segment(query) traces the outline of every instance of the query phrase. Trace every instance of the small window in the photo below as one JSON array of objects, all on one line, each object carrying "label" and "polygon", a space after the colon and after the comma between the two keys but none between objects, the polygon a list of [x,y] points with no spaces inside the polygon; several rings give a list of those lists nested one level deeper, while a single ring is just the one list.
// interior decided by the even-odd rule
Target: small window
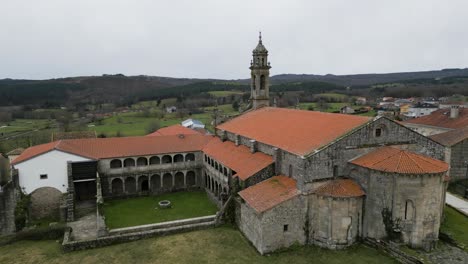
[{"label": "small window", "polygon": [[380,137],[382,134],[382,129],[381,128],[377,128],[375,131],[375,135],[376,137]]},{"label": "small window", "polygon": [[286,232],[288,231],[288,225],[287,224],[283,226],[283,231]]},{"label": "small window", "polygon": [[338,175],[338,167],[339,166],[335,165],[333,167],[333,177],[337,177]]},{"label": "small window", "polygon": [[48,175],[46,174],[41,174],[40,177],[41,180],[49,178],[48,177]]},{"label": "small window", "polygon": [[289,177],[290,177],[294,176],[291,174],[293,174],[293,170],[292,165],[289,165]]}]

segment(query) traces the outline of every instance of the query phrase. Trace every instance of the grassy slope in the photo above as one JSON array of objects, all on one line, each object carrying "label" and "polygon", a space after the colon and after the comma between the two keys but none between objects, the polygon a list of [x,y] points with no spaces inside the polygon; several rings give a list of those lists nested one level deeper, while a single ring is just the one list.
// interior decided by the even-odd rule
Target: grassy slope
[{"label": "grassy slope", "polygon": [[465,246],[466,250],[468,250],[468,217],[465,216],[458,212],[454,209],[450,207],[446,206],[445,211],[445,220],[442,224],[441,231],[446,233],[452,236],[456,241]]},{"label": "grassy slope", "polygon": [[244,93],[241,91],[236,91],[232,90],[234,91],[209,91],[208,93],[216,97],[226,97],[230,95],[241,95]]},{"label": "grassy slope", "polygon": [[[216,206],[209,200],[205,192],[179,192],[177,193],[172,193],[155,196],[118,200],[110,200],[104,204],[104,210],[106,218],[106,223],[109,228],[116,228],[155,223],[180,219],[203,216],[215,214],[217,210]],[[172,209],[159,209],[157,203],[162,200],[170,200],[172,204]]]},{"label": "grassy slope", "polygon": [[261,257],[242,235],[232,227],[224,226],[219,228],[192,232],[181,234],[138,241],[102,248],[64,254],[60,249],[59,244],[53,241],[32,242],[28,241],[20,242],[0,248],[0,263],[65,263],[69,264],[80,263],[185,263],[193,264],[198,263],[261,263],[275,264],[280,263],[350,264],[359,263],[375,263],[384,264],[397,262],[372,249],[361,246],[356,246],[347,250],[337,251],[331,251],[309,246]]}]

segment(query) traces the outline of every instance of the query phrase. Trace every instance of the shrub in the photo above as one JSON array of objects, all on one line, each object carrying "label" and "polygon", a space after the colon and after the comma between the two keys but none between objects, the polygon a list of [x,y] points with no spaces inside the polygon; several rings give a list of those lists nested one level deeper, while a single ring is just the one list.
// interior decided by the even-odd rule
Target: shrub
[{"label": "shrub", "polygon": [[19,231],[23,229],[26,225],[26,224],[28,217],[28,210],[30,202],[30,196],[24,194],[24,193],[20,192],[20,198],[15,208],[15,214],[14,212],[15,218],[15,222],[16,230]]}]

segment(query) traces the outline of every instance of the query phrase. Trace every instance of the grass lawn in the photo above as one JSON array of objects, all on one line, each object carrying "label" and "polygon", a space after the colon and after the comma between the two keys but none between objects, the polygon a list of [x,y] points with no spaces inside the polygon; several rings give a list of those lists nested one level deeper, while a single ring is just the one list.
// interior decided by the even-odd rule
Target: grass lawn
[{"label": "grass lawn", "polygon": [[332,251],[310,246],[296,248],[267,256],[261,256],[237,230],[229,226],[222,227],[136,241],[102,248],[68,253],[62,253],[58,242],[52,241],[24,241],[0,247],[0,263],[65,263],[70,264],[81,263],[183,263],[193,264],[198,263],[220,263],[235,264],[252,263],[267,264],[287,263],[342,264],[375,263],[384,264],[397,262],[373,249],[362,246],[355,246],[346,250]]},{"label": "grass lawn", "polygon": [[4,123],[0,122],[0,133],[5,136],[10,134],[14,134],[20,132],[32,131],[38,129],[42,129],[53,126],[53,121],[52,121],[45,119],[16,119],[12,121]]},{"label": "grass lawn", "polygon": [[[169,221],[216,214],[217,208],[208,198],[206,192],[200,191],[198,192],[180,192],[165,194],[157,196],[140,197],[128,199],[112,200],[106,201],[104,205],[104,211],[107,227],[111,229]],[[162,200],[170,200],[173,208],[167,209],[159,209],[157,203]]]},{"label": "grass lawn", "polygon": [[465,250],[468,250],[468,218],[454,209],[450,207],[446,206],[445,209],[445,219],[441,226],[441,231],[450,235],[459,243],[465,246]]}]

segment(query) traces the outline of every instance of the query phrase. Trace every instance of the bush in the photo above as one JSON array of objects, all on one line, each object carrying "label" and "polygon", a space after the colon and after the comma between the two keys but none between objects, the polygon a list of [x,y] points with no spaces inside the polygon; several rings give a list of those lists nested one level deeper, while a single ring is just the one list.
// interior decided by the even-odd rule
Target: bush
[{"label": "bush", "polygon": [[0,246],[13,243],[17,241],[26,240],[55,240],[63,238],[64,233],[68,227],[64,224],[59,224],[49,227],[44,227],[32,229],[24,230],[17,233],[16,234],[3,237],[0,240]]},{"label": "bush", "polygon": [[30,202],[30,196],[26,195],[25,194],[21,192],[20,194],[20,198],[15,208],[15,214],[14,212],[15,218],[15,222],[16,230],[19,231],[23,229],[26,225],[26,224],[28,217],[28,210]]}]

